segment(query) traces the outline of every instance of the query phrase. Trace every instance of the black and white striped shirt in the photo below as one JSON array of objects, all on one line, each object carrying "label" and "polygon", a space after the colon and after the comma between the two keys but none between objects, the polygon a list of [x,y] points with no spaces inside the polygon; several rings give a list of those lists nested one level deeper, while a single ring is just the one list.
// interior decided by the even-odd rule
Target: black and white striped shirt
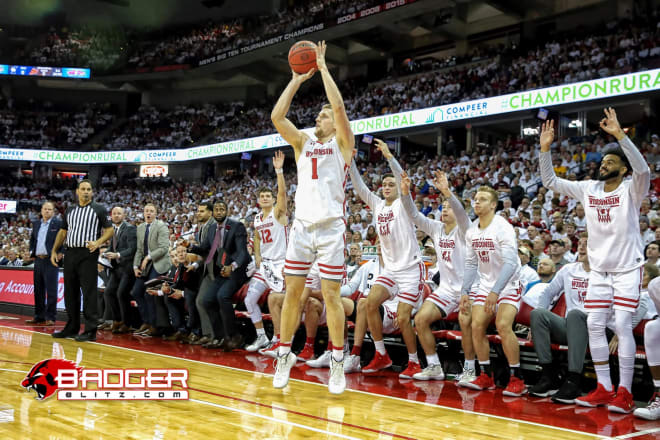
[{"label": "black and white striped shirt", "polygon": [[79,204],[70,205],[66,212],[61,229],[67,230],[66,246],[70,248],[85,247],[88,241],[96,241],[102,234],[102,229],[113,226],[108,218],[108,214],[106,208],[99,204],[92,202],[82,208]]}]

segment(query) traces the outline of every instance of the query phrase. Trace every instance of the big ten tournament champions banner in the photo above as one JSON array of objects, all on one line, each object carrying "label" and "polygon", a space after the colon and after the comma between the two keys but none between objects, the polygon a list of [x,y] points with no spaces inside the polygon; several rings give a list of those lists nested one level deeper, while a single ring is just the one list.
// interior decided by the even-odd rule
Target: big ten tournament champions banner
[{"label": "big ten tournament champions banner", "polygon": [[[660,69],[646,71],[559,86],[526,91],[493,97],[351,121],[351,127],[355,135],[421,127],[459,120],[465,120],[545,107],[589,101],[637,93],[651,92],[660,89]],[[287,146],[287,142],[278,134],[271,134],[262,136],[184,149],[93,152],[86,152],[0,148],[0,160],[47,162],[61,162],[83,164],[131,163],[137,164],[172,163],[203,159],[264,149]],[[301,130],[313,137],[313,127]]]},{"label": "big ten tournament champions banner", "polygon": [[[0,302],[34,306],[34,295],[33,272],[32,268],[19,269],[11,268],[0,268]],[[64,289],[63,278],[63,272],[59,269],[57,310],[65,310],[63,296]]]},{"label": "big ten tournament champions banner", "polygon": [[225,51],[199,61],[198,66],[203,66],[230,58],[292,39],[297,39],[306,35],[346,23],[362,18],[370,16],[415,2],[417,0],[391,0],[378,5],[374,6],[324,22],[318,23],[283,34],[279,35],[236,49]]},{"label": "big ten tournament champions banner", "polygon": [[72,68],[58,67],[36,66],[6,65],[0,63],[0,75],[26,76],[55,77],[73,79],[89,79],[91,75],[91,70],[86,68]]}]

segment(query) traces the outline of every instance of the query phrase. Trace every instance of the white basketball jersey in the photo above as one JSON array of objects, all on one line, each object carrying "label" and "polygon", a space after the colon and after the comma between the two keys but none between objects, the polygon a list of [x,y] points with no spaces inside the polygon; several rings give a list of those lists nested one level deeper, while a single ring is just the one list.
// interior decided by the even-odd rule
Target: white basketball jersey
[{"label": "white basketball jersey", "polygon": [[[517,243],[514,229],[507,221],[500,216],[495,215],[486,229],[479,229],[479,219],[475,220],[466,233],[467,258],[472,256],[477,258],[480,289],[486,292],[491,292],[497,281],[504,262],[502,258],[502,247],[509,247],[517,253]],[[517,269],[510,279],[505,288],[519,288],[520,259],[517,259]]]},{"label": "white basketball jersey", "polygon": [[395,200],[389,207],[384,200],[379,199],[376,205],[373,209],[376,223],[376,227],[379,239],[384,266],[388,271],[396,271],[408,269],[418,264],[421,260],[421,255],[416,236],[414,225],[406,213],[403,207],[400,199]]},{"label": "white basketball jersey", "polygon": [[261,258],[276,261],[284,261],[286,253],[288,238],[288,227],[281,224],[274,216],[274,210],[273,208],[267,217],[263,219],[263,211],[255,216],[254,221],[255,234],[259,234],[260,246],[260,250]]},{"label": "white basketball jersey", "polygon": [[440,276],[440,283],[438,289],[440,291],[460,296],[462,286],[465,263],[465,237],[460,232],[460,228],[456,225],[449,234],[445,232],[446,226],[442,223],[438,222],[434,222],[433,234],[430,235],[435,245]]},{"label": "white basketball jersey", "polygon": [[348,166],[345,162],[336,139],[333,138],[325,144],[309,139],[305,143],[297,161],[297,170],[298,180],[295,198],[295,218],[303,222],[307,226],[345,217],[345,188],[348,176]]},{"label": "white basketball jersey", "polygon": [[641,198],[639,202],[633,200],[631,188],[632,180],[627,178],[612,192],[604,192],[604,182],[598,181],[591,181],[585,183],[583,203],[589,236],[587,244],[589,261],[592,269],[601,272],[616,272],[629,271],[637,268],[644,264],[643,249],[644,247],[639,228],[639,213]]},{"label": "white basketball jersey", "polygon": [[556,275],[563,284],[563,289],[566,300],[566,313],[574,309],[578,309],[585,313],[584,303],[588,289],[589,277],[589,273],[585,271],[582,262],[578,262],[564,265]]}]

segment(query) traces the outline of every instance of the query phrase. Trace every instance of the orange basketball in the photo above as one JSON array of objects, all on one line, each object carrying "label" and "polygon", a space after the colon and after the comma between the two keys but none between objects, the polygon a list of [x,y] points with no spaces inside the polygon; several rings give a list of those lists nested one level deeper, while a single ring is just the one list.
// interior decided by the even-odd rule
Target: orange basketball
[{"label": "orange basketball", "polygon": [[289,64],[292,70],[297,73],[302,74],[309,72],[313,68],[317,68],[316,59],[316,45],[310,41],[299,41],[292,46],[289,52],[288,57]]}]

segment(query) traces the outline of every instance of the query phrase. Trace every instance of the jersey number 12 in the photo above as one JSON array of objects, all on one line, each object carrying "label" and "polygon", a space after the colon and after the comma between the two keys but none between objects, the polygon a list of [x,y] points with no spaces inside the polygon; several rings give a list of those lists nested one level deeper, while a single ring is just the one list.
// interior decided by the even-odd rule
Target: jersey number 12
[{"label": "jersey number 12", "polygon": [[260,231],[261,238],[261,242],[264,243],[272,243],[272,241],[270,229],[264,229]]}]

